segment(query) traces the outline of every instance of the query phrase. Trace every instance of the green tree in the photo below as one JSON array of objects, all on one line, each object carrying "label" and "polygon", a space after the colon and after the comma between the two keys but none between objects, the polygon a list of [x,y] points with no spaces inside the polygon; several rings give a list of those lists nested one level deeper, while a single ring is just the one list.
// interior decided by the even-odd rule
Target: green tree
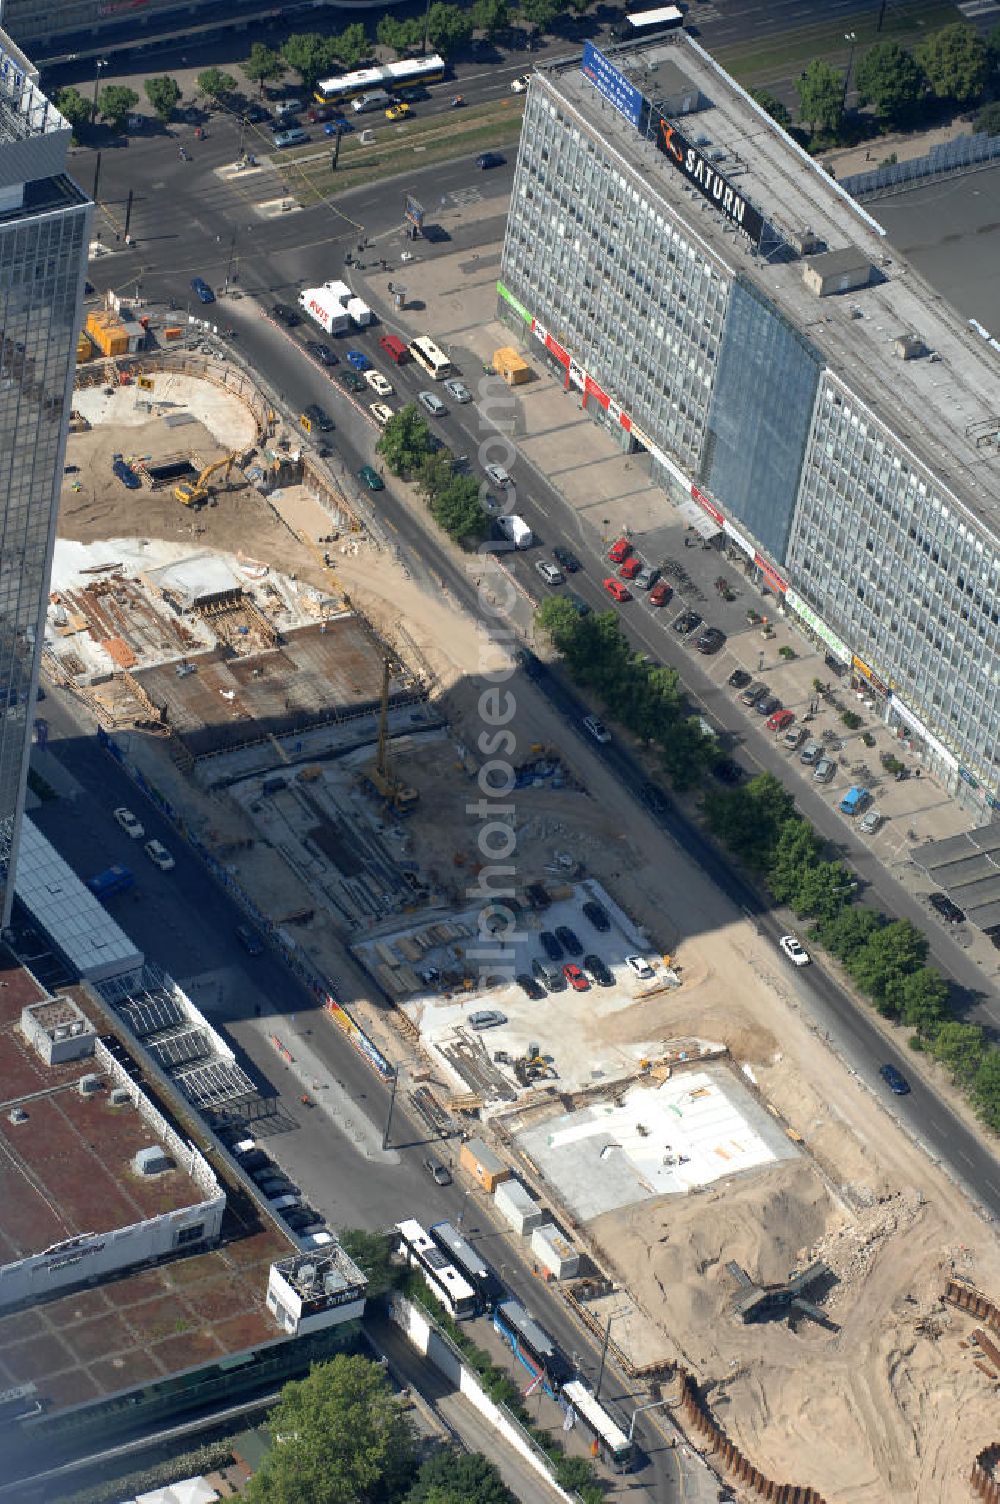
[{"label": "green tree", "polygon": [[705,810],[709,825],[714,834],[751,867],[760,872],[767,872],[771,868],[782,826],[794,813],[793,799],[772,774],[766,773],[757,776],[742,788],[710,792],[705,799]]},{"label": "green tree", "polygon": [[370,46],[363,22],[356,22],[347,26],[343,31],[329,39],[330,56],[340,60],[348,70],[355,67],[370,53]]},{"label": "green tree", "polygon": [[972,1089],[972,1099],[977,1112],[983,1122],[995,1131],[1000,1129],[1000,1050],[990,1045],[984,1054],[977,1070]]},{"label": "green tree", "polygon": [[895,41],[888,41],[877,44],[864,53],[857,64],[855,79],[860,104],[873,105],[879,118],[893,124],[905,124],[913,119],[926,89],[926,79],[912,54]]},{"label": "green tree", "polygon": [[846,964],[863,948],[884,923],[883,917],[874,910],[864,907],[846,907],[830,919],[822,921],[815,927],[814,932],[822,944],[836,959]]},{"label": "green tree", "polygon": [[564,654],[571,643],[581,618],[567,597],[559,595],[554,595],[547,598],[535,613],[535,626],[547,635],[557,652]]},{"label": "green tree", "polygon": [[90,123],[93,105],[75,87],[69,86],[59,90],[55,97],[55,107],[70,124],[75,134],[83,127]]},{"label": "green tree", "polygon": [[158,118],[165,123],[171,119],[174,109],[181,98],[182,92],[176,80],[167,74],[146,79],[143,85],[146,95]]},{"label": "green tree", "polygon": [[327,1363],[314,1365],[307,1379],[286,1384],[268,1423],[275,1441],[245,1493],[249,1504],[384,1504],[399,1497],[412,1474],[416,1451],[410,1423],[380,1366],[360,1356],[338,1355]]},{"label": "green tree", "polygon": [[956,22],[925,37],[916,49],[916,59],[925,74],[934,93],[939,98],[952,100],[961,105],[972,103],[983,95],[990,73],[990,58],[986,42],[973,26]]},{"label": "green tree", "polygon": [[540,35],[550,31],[555,21],[566,8],[562,0],[518,0],[518,8],[524,20],[534,25]]},{"label": "green tree", "polygon": [[995,100],[982,108],[976,117],[975,128],[976,132],[984,132],[991,135],[1000,134],[1000,100]]},{"label": "green tree", "polygon": [[678,721],[668,730],[659,743],[661,765],[672,781],[676,789],[682,792],[694,787],[702,778],[706,770],[718,756],[718,745],[714,737],[706,737],[696,717],[688,717]]},{"label": "green tree", "polygon": [[368,1278],[368,1298],[374,1299],[399,1283],[403,1270],[401,1266],[395,1264],[392,1257],[394,1241],[389,1234],[361,1229],[345,1229],[339,1235],[339,1243]]},{"label": "green tree", "polygon": [[901,1021],[924,1038],[933,1039],[948,1015],[948,988],[943,976],[932,967],[922,966],[905,977],[891,988],[890,997],[896,1003]]},{"label": "green tree", "polygon": [[390,14],[383,14],[379,19],[376,29],[376,37],[380,45],[394,50],[399,54],[421,48],[423,40],[423,17],[402,19]]},{"label": "green tree", "polygon": [[[445,448],[429,451],[421,457],[413,476],[414,483],[428,501],[445,491],[454,479],[454,456]],[[476,489],[478,502],[478,483]]]},{"label": "green tree", "polygon": [[241,71],[250,82],[258,84],[261,96],[263,96],[266,83],[273,82],[283,77],[286,71],[286,65],[280,54],[260,43],[254,43],[247,59],[239,65]]},{"label": "green tree", "polygon": [[801,118],[812,131],[835,138],[842,124],[844,100],[844,76],[825,60],[814,58],[800,76],[795,85],[799,100]]},{"label": "green tree", "polygon": [[101,90],[98,101],[98,111],[102,118],[108,121],[118,130],[122,129],[128,116],[139,102],[139,95],[129,87],[121,85],[109,85]]},{"label": "green tree", "polygon": [[329,38],[317,33],[294,33],[289,35],[281,49],[281,57],[289,69],[298,74],[304,88],[310,93],[319,78],[329,73],[333,56]]},{"label": "green tree", "polygon": [[455,540],[476,539],[483,537],[488,529],[488,518],[480,506],[478,482],[468,476],[453,476],[448,485],[434,496],[430,504],[431,513],[442,528]]},{"label": "green tree", "polygon": [[434,0],[427,12],[425,28],[429,43],[438,51],[446,56],[452,54],[467,44],[472,37],[473,21],[470,12],[444,0]]},{"label": "green tree", "polygon": [[506,32],[510,23],[510,11],[506,0],[473,0],[470,13],[474,29],[481,32],[490,39]]},{"label": "green tree", "polygon": [[983,1030],[978,1026],[950,1020],[941,1024],[934,1035],[931,1050],[935,1058],[948,1069],[955,1081],[967,1090],[972,1086],[988,1046]]},{"label": "green tree", "polygon": [[898,1016],[902,1005],[904,981],[923,966],[928,946],[926,937],[907,920],[894,920],[876,930],[847,963],[848,970],[858,986],[872,997],[879,1011],[889,1016]]},{"label": "green tree", "polygon": [[418,467],[424,455],[430,452],[433,447],[429,427],[414,403],[408,403],[388,421],[375,447],[394,475],[407,477]]},{"label": "green tree", "polygon": [[808,822],[797,816],[785,821],[781,826],[767,875],[770,889],[779,902],[794,905],[805,873],[819,861],[823,843]]},{"label": "green tree", "polygon": [[791,903],[799,918],[815,918],[822,922],[833,920],[845,906],[853,901],[852,879],[850,874],[841,862],[824,860],[817,862],[802,873],[797,890]]},{"label": "green tree", "polygon": [[755,89],[749,91],[755,102],[782,128],[787,129],[791,126],[792,122],[790,113],[786,106],[774,95],[767,90]]},{"label": "green tree", "polygon": [[516,1504],[516,1497],[506,1485],[494,1464],[481,1454],[468,1454],[451,1447],[442,1447],[435,1450],[422,1464],[403,1504]]},{"label": "green tree", "polygon": [[199,73],[196,80],[199,92],[214,102],[218,102],[237,90],[237,81],[233,75],[213,66]]}]

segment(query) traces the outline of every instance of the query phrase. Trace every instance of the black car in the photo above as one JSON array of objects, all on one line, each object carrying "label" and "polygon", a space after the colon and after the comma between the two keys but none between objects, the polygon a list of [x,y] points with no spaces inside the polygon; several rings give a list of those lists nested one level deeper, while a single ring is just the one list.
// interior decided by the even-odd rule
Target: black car
[{"label": "black car", "polygon": [[665,814],[669,808],[668,801],[662,790],[655,784],[651,782],[645,782],[640,789],[640,797],[644,805],[655,815]]},{"label": "black car", "polygon": [[698,652],[708,655],[719,651],[726,641],[726,634],[716,627],[708,627],[697,640],[696,647]]},{"label": "black car", "polygon": [[756,713],[764,717],[769,717],[782,708],[780,699],[776,696],[770,694],[766,694],[762,698],[758,699],[753,707]]},{"label": "black car", "polygon": [[548,908],[551,904],[551,899],[543,884],[539,883],[532,883],[526,887],[525,894],[532,909],[541,910]]},{"label": "black car", "polygon": [[329,416],[318,404],[310,404],[305,410],[305,415],[313,426],[317,427],[323,432],[328,432],[334,429],[334,422]]},{"label": "black car", "polygon": [[585,971],[597,985],[608,987],[614,985],[614,975],[601,957],[588,952],[583,959],[583,967]]},{"label": "black car", "polygon": [[752,677],[745,669],[737,668],[730,675],[728,679],[729,686],[738,690],[742,690],[751,683]]},{"label": "black car", "polygon": [[141,487],[141,480],[129,464],[120,455],[116,455],[113,461],[112,469],[115,476],[129,489],[137,489]]},{"label": "black car", "polygon": [[300,315],[295,308],[283,303],[277,303],[272,306],[271,312],[273,317],[290,328],[298,325],[301,321]]},{"label": "black car", "polygon": [[580,618],[590,615],[591,609],[590,605],[579,596],[573,592],[566,592],[565,597],[569,602]]},{"label": "black car", "polygon": [[715,763],[711,770],[714,777],[721,782],[730,786],[738,785],[746,775],[743,767],[732,759],[724,758]]},{"label": "black car", "polygon": [[583,945],[573,930],[567,926],[561,925],[556,927],[555,934],[558,941],[567,953],[571,955],[580,955],[583,951]]},{"label": "black car", "polygon": [[689,634],[698,628],[702,623],[702,617],[694,611],[685,611],[673,623],[674,630],[685,635]]},{"label": "black car", "polygon": [[610,929],[610,919],[602,905],[595,900],[589,900],[582,905],[582,912],[596,930],[606,934]]},{"label": "black car", "polygon": [[880,1075],[894,1094],[903,1095],[910,1093],[910,1086],[906,1079],[898,1069],[890,1063],[880,1066]]},{"label": "black car", "polygon": [[929,895],[929,901],[942,918],[951,923],[963,923],[966,918],[965,912],[957,905],[944,892],[935,892]]},{"label": "black car", "polygon": [[238,1157],[238,1161],[243,1169],[249,1174],[253,1170],[260,1169],[269,1163],[268,1157],[261,1149],[253,1149]]},{"label": "black car", "polygon": [[306,350],[317,360],[325,366],[331,367],[339,364],[339,358],[329,346],[319,341],[308,341],[305,345]]},{"label": "black car", "polygon": [[494,152],[484,152],[475,159],[477,168],[485,170],[504,165],[505,159],[500,153]]},{"label": "black car", "polygon": [[533,977],[527,974],[518,974],[515,979],[517,984],[529,999],[536,1000],[545,997],[545,990]]},{"label": "black car", "polygon": [[555,934],[548,931],[541,931],[539,935],[540,943],[547,956],[554,961],[562,959],[564,954],[563,948]]},{"label": "black car", "polygon": [[340,385],[350,392],[357,394],[364,392],[367,388],[364,380],[357,372],[350,368],[345,368],[337,372],[336,379]]},{"label": "black car", "polygon": [[552,549],[553,558],[566,573],[571,574],[578,572],[581,566],[574,554],[566,548],[559,546]]}]

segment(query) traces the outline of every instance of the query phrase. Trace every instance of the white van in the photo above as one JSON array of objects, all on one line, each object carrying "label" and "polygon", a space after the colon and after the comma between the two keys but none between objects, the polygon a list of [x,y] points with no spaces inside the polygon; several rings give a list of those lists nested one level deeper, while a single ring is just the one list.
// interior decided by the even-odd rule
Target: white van
[{"label": "white van", "polygon": [[497,517],[497,524],[504,537],[511,541],[517,549],[528,549],[534,542],[532,531],[523,518],[515,514],[510,514]]},{"label": "white van", "polygon": [[393,102],[392,97],[384,90],[375,90],[364,93],[352,100],[352,108],[355,113],[365,113],[385,109],[391,106]]}]

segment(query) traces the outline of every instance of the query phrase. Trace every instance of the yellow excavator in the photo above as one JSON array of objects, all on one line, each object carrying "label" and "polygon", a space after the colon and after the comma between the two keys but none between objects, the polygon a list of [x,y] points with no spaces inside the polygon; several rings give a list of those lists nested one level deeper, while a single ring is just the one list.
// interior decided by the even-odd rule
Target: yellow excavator
[{"label": "yellow excavator", "polygon": [[194,483],[180,482],[174,489],[175,498],[186,506],[199,506],[207,500],[210,493],[208,482],[213,475],[221,469],[225,469],[224,481],[228,482],[231,471],[238,457],[237,451],[224,458],[218,460],[204,468]]},{"label": "yellow excavator", "polygon": [[389,736],[388,730],[390,669],[389,658],[384,658],[383,665],[381,707],[376,760],[368,771],[368,777],[379,795],[385,799],[401,814],[413,809],[419,798],[418,790],[406,785],[391,773],[389,766],[388,751]]}]

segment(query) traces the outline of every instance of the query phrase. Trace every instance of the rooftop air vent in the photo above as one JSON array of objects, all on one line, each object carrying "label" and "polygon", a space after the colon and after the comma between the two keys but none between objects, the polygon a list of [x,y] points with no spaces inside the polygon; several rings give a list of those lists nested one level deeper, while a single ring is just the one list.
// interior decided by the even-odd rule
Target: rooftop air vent
[{"label": "rooftop air vent", "polygon": [[28,1121],[29,1116],[26,1110],[20,1107],[14,1107],[8,1115],[9,1121],[13,1124],[20,1125]]},{"label": "rooftop air vent", "polygon": [[131,1103],[133,1097],[127,1088],[121,1087],[116,1087],[110,1094],[110,1101],[112,1105],[121,1106]]},{"label": "rooftop air vent", "polygon": [[92,1073],[88,1073],[80,1078],[78,1085],[78,1090],[80,1095],[85,1097],[93,1094],[100,1090],[102,1086],[102,1081],[99,1075]]}]

